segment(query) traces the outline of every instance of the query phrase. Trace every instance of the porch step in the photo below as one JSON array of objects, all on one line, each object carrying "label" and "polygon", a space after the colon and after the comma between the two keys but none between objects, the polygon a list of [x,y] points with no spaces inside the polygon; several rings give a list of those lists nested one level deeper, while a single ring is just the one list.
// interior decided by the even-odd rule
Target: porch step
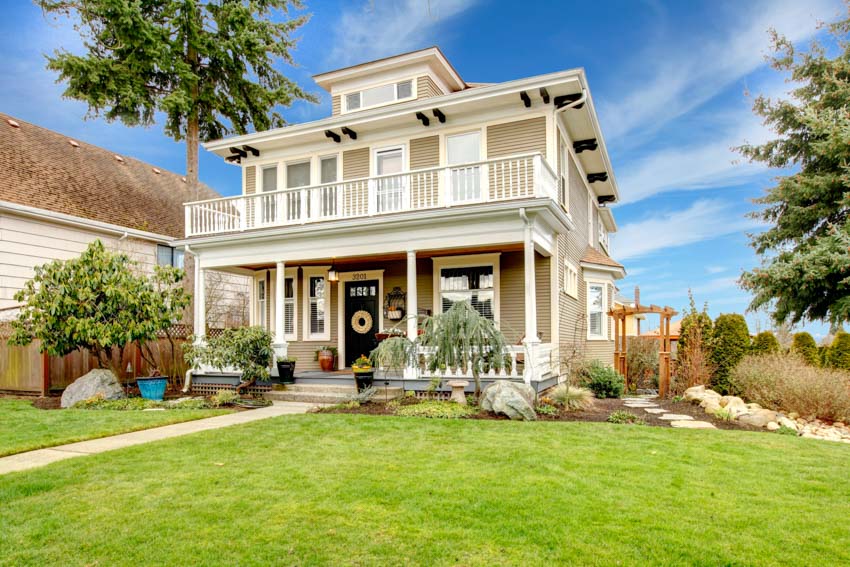
[{"label": "porch step", "polygon": [[271,391],[264,394],[264,398],[275,401],[283,401],[313,403],[326,404],[337,404],[349,401],[352,398],[350,394],[327,392],[303,392],[283,390]]},{"label": "porch step", "polygon": [[327,384],[303,383],[287,384],[284,391],[291,392],[305,392],[314,393],[318,392],[325,393],[336,393],[352,395],[356,393],[356,387],[353,378],[349,379],[350,384]]},{"label": "porch step", "polygon": [[[349,401],[356,393],[356,386],[352,385],[311,384],[290,384],[283,390],[273,390],[263,395],[267,399],[281,401],[295,401],[311,403],[337,404]],[[375,396],[376,401],[389,400],[403,396],[403,389],[399,387],[378,387]]]}]

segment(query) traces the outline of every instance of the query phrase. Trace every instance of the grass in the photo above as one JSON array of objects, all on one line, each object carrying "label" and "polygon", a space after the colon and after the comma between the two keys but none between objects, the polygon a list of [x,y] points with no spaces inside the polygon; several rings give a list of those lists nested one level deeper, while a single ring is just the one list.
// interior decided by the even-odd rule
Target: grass
[{"label": "grass", "polygon": [[33,407],[30,400],[20,399],[0,398],[0,457],[21,452],[175,423],[226,413],[220,410],[173,410],[144,412],[140,411],[78,410],[42,410]]},{"label": "grass", "polygon": [[850,512],[850,482],[846,473],[850,446],[780,435],[730,431],[692,431],[592,423],[530,423],[310,414],[268,420],[56,463],[42,469],[0,476],[0,565],[189,565],[398,565],[567,565],[834,565],[850,563],[850,534],[845,525]]}]

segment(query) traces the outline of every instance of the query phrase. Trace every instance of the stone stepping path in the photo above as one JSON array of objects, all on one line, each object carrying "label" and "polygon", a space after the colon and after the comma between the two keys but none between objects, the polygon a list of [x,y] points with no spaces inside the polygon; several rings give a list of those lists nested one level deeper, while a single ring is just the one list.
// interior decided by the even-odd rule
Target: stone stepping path
[{"label": "stone stepping path", "polygon": [[671,427],[675,428],[694,429],[717,429],[714,425],[710,423],[705,421],[687,420],[675,420],[670,423]]},{"label": "stone stepping path", "polygon": [[664,414],[668,411],[662,408],[644,408],[647,413],[656,414]]},{"label": "stone stepping path", "polygon": [[630,408],[654,408],[658,407],[658,404],[649,402],[625,402],[623,406]]},{"label": "stone stepping path", "polygon": [[676,414],[666,413],[663,415],[661,415],[659,419],[667,421],[692,421],[693,417],[689,415],[681,414]]}]

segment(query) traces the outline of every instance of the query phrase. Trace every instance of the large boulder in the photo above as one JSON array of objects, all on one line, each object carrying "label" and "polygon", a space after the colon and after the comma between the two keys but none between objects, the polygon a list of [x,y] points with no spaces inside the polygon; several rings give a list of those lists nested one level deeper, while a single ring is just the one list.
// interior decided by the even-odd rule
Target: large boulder
[{"label": "large boulder", "polygon": [[701,402],[704,396],[706,389],[704,385],[697,385],[699,386],[694,386],[685,390],[683,397],[684,401],[697,402]]},{"label": "large boulder", "polygon": [[485,388],[482,394],[480,406],[483,410],[508,416],[511,420],[524,420],[531,421],[536,419],[536,414],[534,410],[534,403],[536,394],[533,388],[527,384],[501,380],[497,380]]},{"label": "large boulder", "polygon": [[99,395],[108,400],[120,399],[126,397],[125,392],[115,376],[110,370],[102,369],[95,369],[76,380],[65,389],[61,398],[61,408],[70,408],[77,403]]},{"label": "large boulder", "polygon": [[775,411],[764,409],[751,411],[737,418],[739,422],[758,427],[766,427],[768,423],[777,421],[777,414]]},{"label": "large boulder", "polygon": [[732,417],[734,418],[752,411],[740,397],[734,396],[725,396],[720,399],[720,406],[725,408]]}]

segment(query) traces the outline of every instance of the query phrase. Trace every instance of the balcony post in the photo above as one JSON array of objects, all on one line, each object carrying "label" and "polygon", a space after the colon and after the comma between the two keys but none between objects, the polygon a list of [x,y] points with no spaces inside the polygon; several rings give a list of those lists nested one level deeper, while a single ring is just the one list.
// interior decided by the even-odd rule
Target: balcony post
[{"label": "balcony post", "polygon": [[532,228],[530,220],[526,220],[524,243],[524,281],[525,303],[525,337],[523,341],[525,346],[524,379],[527,384],[533,379],[536,359],[536,351],[540,341],[537,332],[537,313],[535,267],[535,253],[532,235]]},{"label": "balcony post", "polygon": [[[418,336],[417,276],[416,251],[410,250],[407,253],[407,289],[406,304],[407,330],[407,337],[411,342],[415,342]],[[413,379],[417,377],[417,368],[414,366],[407,365],[404,372],[404,377],[408,379]]]},{"label": "balcony post", "polygon": [[274,341],[273,347],[275,354],[275,361],[286,356],[288,347],[285,336],[285,261],[276,261],[275,295]]}]

